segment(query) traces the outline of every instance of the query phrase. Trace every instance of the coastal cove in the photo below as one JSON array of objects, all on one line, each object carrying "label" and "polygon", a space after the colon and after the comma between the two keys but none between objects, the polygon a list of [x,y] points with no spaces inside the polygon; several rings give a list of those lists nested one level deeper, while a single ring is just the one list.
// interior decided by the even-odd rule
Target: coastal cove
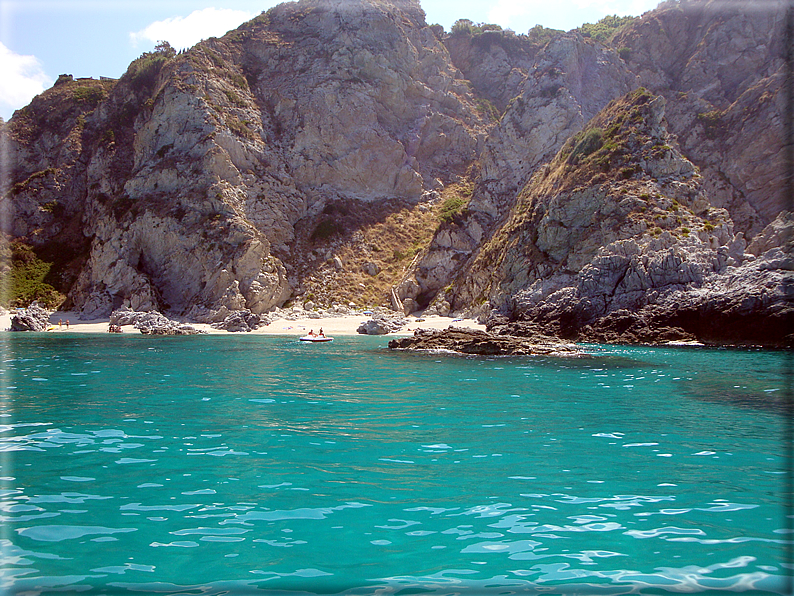
[{"label": "coastal cove", "polygon": [[700,593],[787,594],[790,590],[791,519],[786,517],[787,425],[785,369],[791,354],[774,350],[583,345],[589,358],[479,357],[388,350],[386,337],[339,335],[332,344],[306,345],[294,335],[234,334],[168,337],[69,332],[0,335],[3,353],[0,434],[3,530],[0,587],[5,593],[164,594],[444,594],[651,594]]}]

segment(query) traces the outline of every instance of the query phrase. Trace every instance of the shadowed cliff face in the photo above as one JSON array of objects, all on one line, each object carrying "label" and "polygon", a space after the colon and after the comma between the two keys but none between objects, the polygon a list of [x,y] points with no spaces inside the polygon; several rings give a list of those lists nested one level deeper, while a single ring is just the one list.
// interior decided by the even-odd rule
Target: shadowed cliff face
[{"label": "shadowed cliff face", "polygon": [[412,0],[305,0],[279,5],[219,39],[209,39],[179,55],[166,46],[138,58],[119,81],[61,79],[3,126],[13,175],[1,200],[3,231],[52,263],[59,288],[85,317],[105,315],[122,305],[138,310],[165,310],[213,323],[236,311],[265,312],[295,296],[323,305],[342,300],[369,304],[402,300],[407,307],[485,314],[495,308],[575,336],[588,325],[595,337],[602,318],[606,334],[626,322],[613,312],[649,308],[672,313],[678,296],[703,299],[692,312],[742,303],[741,291],[726,297],[724,284],[749,283],[761,310],[780,302],[789,219],[784,216],[783,143],[784,86],[783,2],[746,13],[712,0],[663,5],[631,23],[604,45],[574,33],[552,35],[544,43],[510,32],[444,34],[439,27],[427,27],[419,2]]}]

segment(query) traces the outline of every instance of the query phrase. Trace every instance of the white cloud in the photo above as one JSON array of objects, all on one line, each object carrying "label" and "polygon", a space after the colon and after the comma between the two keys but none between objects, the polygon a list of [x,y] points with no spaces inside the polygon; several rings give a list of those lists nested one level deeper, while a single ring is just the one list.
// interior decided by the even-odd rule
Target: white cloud
[{"label": "white cloud", "polygon": [[506,24],[505,27],[509,27],[510,23],[514,22],[516,17],[524,17],[532,11],[532,7],[523,3],[518,3],[513,0],[498,0],[488,13],[488,21],[500,24]]},{"label": "white cloud", "polygon": [[52,84],[53,80],[46,75],[39,60],[33,55],[19,55],[7,48],[4,44],[0,43],[0,114],[4,119],[8,119],[14,111],[28,104],[34,96],[42,92]]},{"label": "white cloud", "polygon": [[229,9],[210,8],[194,11],[186,17],[179,16],[152,23],[141,31],[130,33],[130,39],[136,45],[142,41],[155,43],[162,40],[168,41],[176,49],[189,48],[203,39],[220,36],[257,15],[245,11]]},{"label": "white cloud", "polygon": [[580,26],[586,22],[595,22],[604,16],[613,14],[638,16],[647,11],[656,7],[660,0],[526,0],[520,3],[513,0],[497,0],[488,11],[488,20],[513,29],[518,33],[523,33],[536,24],[541,24],[547,27],[569,30]]}]

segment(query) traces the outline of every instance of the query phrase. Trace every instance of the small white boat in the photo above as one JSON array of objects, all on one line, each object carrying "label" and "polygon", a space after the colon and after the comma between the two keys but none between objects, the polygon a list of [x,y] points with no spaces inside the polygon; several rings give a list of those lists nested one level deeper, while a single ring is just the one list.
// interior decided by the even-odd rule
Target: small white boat
[{"label": "small white boat", "polygon": [[300,341],[311,342],[319,342],[317,343],[325,342],[329,342],[333,341],[334,337],[320,336],[304,336],[299,338]]}]

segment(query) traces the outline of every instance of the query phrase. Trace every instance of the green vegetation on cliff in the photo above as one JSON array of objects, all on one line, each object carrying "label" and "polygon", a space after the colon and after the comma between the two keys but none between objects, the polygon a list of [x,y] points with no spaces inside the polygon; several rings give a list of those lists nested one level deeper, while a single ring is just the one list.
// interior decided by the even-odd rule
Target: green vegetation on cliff
[{"label": "green vegetation on cliff", "polygon": [[615,35],[622,28],[636,20],[638,17],[629,16],[621,17],[617,15],[608,15],[601,19],[595,23],[586,23],[574,30],[585,37],[589,37],[603,43],[608,43]]},{"label": "green vegetation on cliff", "polygon": [[43,261],[35,252],[31,246],[18,242],[13,242],[3,250],[3,260],[10,264],[10,271],[3,276],[7,281],[3,288],[0,303],[5,307],[25,307],[33,301],[37,301],[47,308],[57,308],[64,300],[64,296],[55,289],[48,281],[54,263]]},{"label": "green vegetation on cliff", "polygon": [[132,88],[139,91],[153,86],[163,66],[176,55],[176,51],[170,45],[167,41],[161,41],[155,47],[154,51],[144,53],[130,64],[122,79],[128,81]]},{"label": "green vegetation on cliff", "polygon": [[[650,103],[654,96],[644,88],[640,88],[614,101],[595,119],[585,129],[568,139],[550,166],[557,174],[555,181],[559,189],[602,182],[608,178],[628,179],[633,175],[637,167],[634,162],[664,150],[665,146],[660,139],[652,139],[649,132]],[[601,180],[593,180],[600,175]]]},{"label": "green vegetation on cliff", "polygon": [[488,31],[502,31],[502,27],[496,24],[480,23],[475,24],[474,22],[468,19],[459,19],[454,24],[451,30],[451,35],[457,35],[461,34],[470,35],[479,35]]}]

